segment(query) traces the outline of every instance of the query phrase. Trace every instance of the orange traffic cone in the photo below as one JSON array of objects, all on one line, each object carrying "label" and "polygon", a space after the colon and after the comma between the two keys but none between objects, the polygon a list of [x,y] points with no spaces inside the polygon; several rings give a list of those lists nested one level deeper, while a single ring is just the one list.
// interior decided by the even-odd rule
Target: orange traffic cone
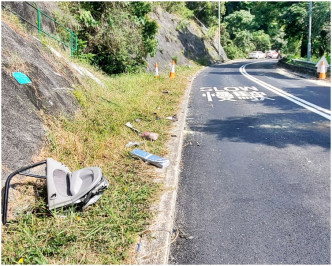
[{"label": "orange traffic cone", "polygon": [[326,79],[326,68],[323,60],[321,63],[320,73],[319,74],[319,79]]},{"label": "orange traffic cone", "polygon": [[159,63],[155,63],[155,76],[153,77],[158,78],[159,78],[158,64]]},{"label": "orange traffic cone", "polygon": [[175,60],[172,60],[172,66],[169,78],[175,78]]}]

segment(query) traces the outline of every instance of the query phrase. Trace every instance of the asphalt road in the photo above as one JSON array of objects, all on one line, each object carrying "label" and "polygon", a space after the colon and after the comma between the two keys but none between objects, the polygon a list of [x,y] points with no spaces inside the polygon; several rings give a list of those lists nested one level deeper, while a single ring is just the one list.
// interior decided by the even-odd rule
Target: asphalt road
[{"label": "asphalt road", "polygon": [[193,82],[186,124],[186,130],[178,195],[175,226],[179,233],[178,237],[172,245],[169,260],[169,264],[330,264],[330,111],[330,84],[323,86],[309,80],[285,74],[277,70],[275,60],[265,60],[260,64],[256,59],[206,68]]}]

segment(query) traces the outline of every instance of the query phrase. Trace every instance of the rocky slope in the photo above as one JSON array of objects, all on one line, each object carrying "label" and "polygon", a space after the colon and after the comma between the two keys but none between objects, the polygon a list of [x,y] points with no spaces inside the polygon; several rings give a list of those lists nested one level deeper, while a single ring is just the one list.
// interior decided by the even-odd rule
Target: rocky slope
[{"label": "rocky slope", "polygon": [[[1,74],[2,98],[1,102],[2,114],[2,179],[6,178],[10,172],[33,161],[33,156],[38,154],[42,147],[46,132],[41,114],[72,116],[77,108],[77,102],[72,93],[76,85],[82,84],[85,78],[91,78],[100,85],[100,81],[87,70],[74,64],[63,57],[52,48],[41,42],[35,28],[23,23],[24,27],[28,27],[28,32],[24,31],[17,25],[3,16],[1,25],[2,31],[2,44],[1,55],[2,59]],[[168,13],[157,7],[150,16],[156,20],[159,26],[157,37],[159,43],[156,55],[147,59],[147,67],[149,71],[154,71],[154,65],[157,61],[161,72],[169,72],[172,58],[176,57],[178,65],[190,65],[194,61],[207,64],[220,60],[215,46],[204,35],[204,30],[197,23],[185,21],[176,15]],[[7,2],[3,4],[22,16],[32,24],[36,24],[36,11],[24,2]],[[50,15],[58,8],[56,2],[37,2],[38,7],[44,12]],[[32,80],[31,84],[21,85],[14,79],[12,73],[17,71],[25,73]],[[48,32],[52,32],[55,27],[53,22],[44,20],[43,25]],[[224,53],[220,61],[228,59]]]},{"label": "rocky slope", "polygon": [[155,8],[150,17],[158,22],[158,32],[156,37],[158,41],[158,45],[156,54],[153,58],[149,57],[147,61],[149,71],[154,71],[154,65],[157,61],[160,70],[166,72],[170,70],[171,62],[172,58],[177,58],[177,65],[190,65],[192,60],[203,64],[210,64],[217,61],[221,61],[222,62],[227,60],[226,54],[222,51],[221,57],[219,59],[216,41],[212,41],[205,37],[206,29],[205,29],[193,21],[185,20],[174,14],[169,13],[160,8]]}]

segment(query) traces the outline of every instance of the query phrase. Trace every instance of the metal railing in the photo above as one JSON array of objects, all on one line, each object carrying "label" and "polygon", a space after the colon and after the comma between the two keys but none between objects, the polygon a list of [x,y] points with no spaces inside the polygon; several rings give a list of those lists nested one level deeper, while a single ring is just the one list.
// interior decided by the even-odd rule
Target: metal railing
[{"label": "metal railing", "polygon": [[[76,34],[71,30],[60,23],[45,13],[37,7],[34,6],[27,2],[23,2],[26,4],[31,7],[37,11],[36,25],[30,22],[14,11],[2,4],[0,5],[10,12],[14,14],[27,23],[33,27],[37,29],[39,34],[44,34],[49,37],[59,42],[70,49],[72,58],[77,51],[77,34]],[[65,31],[69,33],[71,39],[67,41],[68,42],[62,40],[58,37],[52,34],[47,32],[43,29],[42,22],[42,17],[44,17],[54,22],[54,23]]]},{"label": "metal railing", "polygon": [[[299,59],[293,59],[291,60],[293,64],[298,66],[305,67],[307,68],[316,70],[317,69],[316,66],[317,63],[309,61],[307,61]],[[330,66],[326,69],[329,70],[330,70]]]}]

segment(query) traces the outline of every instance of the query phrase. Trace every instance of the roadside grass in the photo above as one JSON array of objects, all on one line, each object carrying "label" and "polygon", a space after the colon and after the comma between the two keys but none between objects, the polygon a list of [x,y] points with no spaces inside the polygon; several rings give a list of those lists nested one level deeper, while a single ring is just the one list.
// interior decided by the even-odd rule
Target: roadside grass
[{"label": "roadside grass", "polygon": [[[76,90],[73,92],[81,107],[76,113],[74,118],[43,116],[48,131],[44,147],[38,159],[51,157],[65,164],[72,170],[90,166],[100,166],[110,185],[99,200],[83,212],[72,209],[47,211],[45,181],[29,182],[35,192],[37,201],[32,206],[2,228],[2,264],[123,264],[131,262],[132,251],[139,236],[144,233],[153,215],[149,208],[163,187],[154,180],[158,175],[154,167],[132,158],[129,152],[134,148],[126,148],[125,144],[131,141],[144,142],[139,148],[155,154],[167,157],[166,142],[170,137],[168,133],[174,122],[163,118],[176,114],[186,88],[189,84],[189,77],[199,70],[199,66],[193,67],[176,67],[176,79],[170,79],[165,75],[156,80],[152,74],[145,73],[133,74],[124,74],[110,77],[99,73],[97,75],[105,85],[104,87],[87,78],[84,79],[83,85],[76,85]],[[157,132],[160,136],[155,142],[145,140],[124,125],[129,121],[139,130]]]}]

